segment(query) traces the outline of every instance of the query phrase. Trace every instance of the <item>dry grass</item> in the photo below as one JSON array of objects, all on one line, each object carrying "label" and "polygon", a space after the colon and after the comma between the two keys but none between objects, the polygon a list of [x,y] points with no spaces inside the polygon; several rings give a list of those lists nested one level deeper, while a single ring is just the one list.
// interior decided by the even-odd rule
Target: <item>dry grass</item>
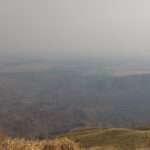
[{"label": "dry grass", "polygon": [[150,130],[146,130],[126,129],[122,128],[115,129],[112,128],[108,129],[89,129],[79,130],[73,131],[64,135],[66,137],[67,137],[72,140],[81,144],[82,147],[87,149],[90,150],[150,150]]},{"label": "dry grass", "polygon": [[[118,129],[82,129],[80,130],[76,130],[61,136],[54,140],[31,140],[17,139],[13,139],[0,135],[0,150],[150,150],[150,130],[146,130]],[[73,142],[74,141],[80,144],[80,145],[77,144]]]},{"label": "dry grass", "polygon": [[79,148],[77,144],[76,144],[70,140],[66,138],[53,140],[41,140],[43,141],[38,140],[34,141],[21,139],[13,139],[7,138],[0,141],[0,150],[79,150]]}]

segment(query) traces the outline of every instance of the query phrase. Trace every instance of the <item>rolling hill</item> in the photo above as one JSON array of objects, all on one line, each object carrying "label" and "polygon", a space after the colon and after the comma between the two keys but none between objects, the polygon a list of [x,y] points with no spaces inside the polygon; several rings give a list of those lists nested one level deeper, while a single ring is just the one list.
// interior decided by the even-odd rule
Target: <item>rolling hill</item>
[{"label": "rolling hill", "polygon": [[82,148],[96,150],[149,150],[150,148],[150,130],[131,129],[123,128],[111,128],[105,129],[94,128],[90,129],[80,129],[74,130],[70,132],[63,135],[62,136],[62,137],[66,137],[80,144]]},{"label": "rolling hill", "polygon": [[150,130],[146,129],[146,130],[137,129],[117,128],[99,129],[101,128],[87,128],[83,129],[76,129],[62,135],[56,137],[56,139],[49,139],[37,140],[39,139],[32,140],[18,139],[20,138],[14,139],[6,137],[0,138],[0,150],[52,150],[149,150],[150,148]]}]

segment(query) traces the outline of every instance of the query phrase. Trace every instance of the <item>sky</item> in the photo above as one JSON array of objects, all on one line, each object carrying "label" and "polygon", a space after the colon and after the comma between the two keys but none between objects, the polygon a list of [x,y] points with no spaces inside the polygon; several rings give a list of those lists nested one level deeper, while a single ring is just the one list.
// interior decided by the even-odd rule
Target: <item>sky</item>
[{"label": "sky", "polygon": [[63,56],[68,57],[72,56],[95,57],[100,57],[109,58],[113,57],[120,58],[128,58],[145,60],[145,59],[149,60],[150,56],[150,0],[0,0],[0,59],[19,57],[54,57],[56,56],[61,57]]}]

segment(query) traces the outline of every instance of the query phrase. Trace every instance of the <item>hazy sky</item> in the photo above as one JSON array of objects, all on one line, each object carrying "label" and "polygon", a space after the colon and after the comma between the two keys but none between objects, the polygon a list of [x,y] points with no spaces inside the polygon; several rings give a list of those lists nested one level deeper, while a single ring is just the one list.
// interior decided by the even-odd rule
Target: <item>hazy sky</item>
[{"label": "hazy sky", "polygon": [[46,56],[63,55],[68,56],[72,55],[91,56],[117,56],[126,57],[131,56],[135,58],[150,58],[150,0],[0,0],[0,56],[15,56],[16,54],[19,56]]}]

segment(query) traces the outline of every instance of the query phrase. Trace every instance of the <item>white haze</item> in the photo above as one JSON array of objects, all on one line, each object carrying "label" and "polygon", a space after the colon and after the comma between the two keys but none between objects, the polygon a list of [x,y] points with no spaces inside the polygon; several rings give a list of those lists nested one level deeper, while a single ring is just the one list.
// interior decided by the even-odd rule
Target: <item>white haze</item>
[{"label": "white haze", "polygon": [[0,0],[0,59],[21,57],[22,58],[31,57],[35,58],[70,57],[74,57],[102,58],[110,59],[112,58],[140,60],[149,60],[150,56],[150,0]]}]

